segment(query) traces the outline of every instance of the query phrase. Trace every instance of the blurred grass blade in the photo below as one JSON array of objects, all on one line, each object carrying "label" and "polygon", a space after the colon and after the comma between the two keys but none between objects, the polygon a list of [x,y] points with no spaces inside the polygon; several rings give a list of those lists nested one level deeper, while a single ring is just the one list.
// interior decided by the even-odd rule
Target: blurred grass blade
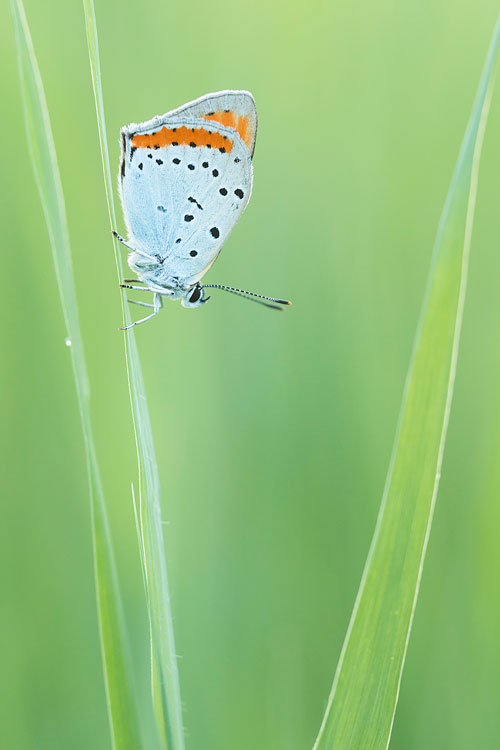
[{"label": "blurred grass blade", "polygon": [[117,750],[137,750],[141,745],[139,737],[139,725],[132,687],[133,683],[126,640],[115,564],[104,499],[91,428],[87,379],[74,287],[69,238],[62,190],[47,107],[41,79],[24,11],[21,0],[11,1],[28,140],[36,180],[48,229],[67,332],[67,343],[70,351],[83,430],[89,476],[96,589],[107,698],[113,746]]},{"label": "blurred grass blade", "polygon": [[[133,328],[125,334],[126,359],[139,469],[139,500],[138,527],[142,548],[140,552],[143,563],[151,634],[153,700],[160,738],[164,746],[172,750],[184,750],[184,736],[182,722],[182,710],[168,586],[160,503],[160,484],[143,378]],[[86,21],[88,45],[95,100],[106,194],[111,229],[117,228],[104,113],[97,30],[93,0],[83,0]],[[113,242],[118,278],[123,279],[121,259],[115,239]],[[124,325],[132,322],[122,294],[122,306]]]},{"label": "blurred grass blade", "polygon": [[427,288],[405,390],[393,452],[376,528],[322,724],[314,748],[318,750],[379,749],[387,747],[389,743],[437,491],[453,390],[464,301],[480,154],[490,99],[494,64],[497,58],[500,30],[500,19],[496,25],[486,62],[439,226]]}]

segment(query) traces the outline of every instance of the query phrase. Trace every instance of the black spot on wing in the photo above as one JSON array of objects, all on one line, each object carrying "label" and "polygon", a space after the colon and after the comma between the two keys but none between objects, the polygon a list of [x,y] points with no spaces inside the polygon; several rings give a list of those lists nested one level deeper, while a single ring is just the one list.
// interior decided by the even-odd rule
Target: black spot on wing
[{"label": "black spot on wing", "polygon": [[215,238],[217,239],[220,235],[219,229],[216,227],[212,227],[210,230],[210,234]]},{"label": "black spot on wing", "polygon": [[190,196],[188,197],[188,201],[195,204],[198,208],[198,209],[203,210],[203,208],[201,205],[194,197]]}]

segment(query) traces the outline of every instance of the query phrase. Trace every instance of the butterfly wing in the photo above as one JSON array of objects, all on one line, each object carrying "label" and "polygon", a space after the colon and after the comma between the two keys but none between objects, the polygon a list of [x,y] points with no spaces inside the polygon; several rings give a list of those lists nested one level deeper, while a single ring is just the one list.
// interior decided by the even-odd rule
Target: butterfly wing
[{"label": "butterfly wing", "polygon": [[178,278],[181,283],[190,285],[199,279],[213,262],[249,200],[252,186],[252,171],[251,156],[255,142],[257,119],[253,99],[248,92],[221,92],[201,98],[163,116],[122,130],[122,158],[120,172],[120,186],[124,213],[132,244],[144,255],[160,258],[169,275]]},{"label": "butterfly wing", "polygon": [[181,116],[195,117],[212,122],[218,122],[237,131],[253,158],[257,129],[257,113],[254,99],[251,93],[247,91],[226,90],[212,94],[208,94],[173,111],[164,116],[165,119],[175,119]]}]

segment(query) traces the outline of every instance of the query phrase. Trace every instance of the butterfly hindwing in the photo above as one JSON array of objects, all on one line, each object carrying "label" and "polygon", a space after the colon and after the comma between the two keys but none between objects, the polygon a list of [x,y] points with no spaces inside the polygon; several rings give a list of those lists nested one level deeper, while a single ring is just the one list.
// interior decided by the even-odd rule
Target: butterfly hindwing
[{"label": "butterfly hindwing", "polygon": [[153,257],[168,270],[168,274],[187,284],[196,282],[213,262],[249,200],[252,184],[251,150],[237,128],[217,120],[218,110],[212,107],[233,106],[234,126],[241,122],[237,118],[246,117],[246,130],[240,129],[252,148],[255,138],[256,116],[251,119],[253,100],[246,92],[222,92],[198,100],[163,116],[122,130],[122,153],[120,185],[124,211],[131,242],[141,254]]}]

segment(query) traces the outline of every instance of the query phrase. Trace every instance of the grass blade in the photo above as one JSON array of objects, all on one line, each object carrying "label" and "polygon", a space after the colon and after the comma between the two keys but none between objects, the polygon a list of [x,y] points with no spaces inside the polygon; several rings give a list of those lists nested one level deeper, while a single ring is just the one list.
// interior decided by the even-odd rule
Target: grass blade
[{"label": "grass blade", "polygon": [[[160,484],[142,372],[133,329],[125,334],[126,361],[139,469],[139,502],[138,525],[142,547],[140,551],[143,562],[151,635],[153,700],[159,733],[163,746],[175,750],[184,750],[184,739],[180,691],[168,586],[160,503]],[[117,228],[106,132],[99,55],[97,29],[93,0],[83,0],[85,15],[90,62],[94,91],[106,195],[111,229]],[[123,279],[121,259],[117,249],[117,242],[113,241],[118,278]],[[130,315],[121,295],[124,325],[130,324]]]},{"label": "grass blade", "polygon": [[65,206],[46,100],[23,6],[21,0],[11,0],[28,141],[36,180],[47,225],[66,327],[84,437],[89,478],[96,590],[107,699],[113,746],[117,750],[136,750],[141,746],[133,683],[114,558],[99,470],[95,450],[90,419],[88,383],[78,317]]},{"label": "grass blade", "polygon": [[494,65],[497,57],[500,34],[500,19],[495,28],[488,55],[439,226],[427,288],[406,384],[394,447],[377,524],[324,717],[314,750],[346,750],[350,748],[386,748],[389,743],[435,503],[452,397],[463,311],[480,154],[490,100]]}]

